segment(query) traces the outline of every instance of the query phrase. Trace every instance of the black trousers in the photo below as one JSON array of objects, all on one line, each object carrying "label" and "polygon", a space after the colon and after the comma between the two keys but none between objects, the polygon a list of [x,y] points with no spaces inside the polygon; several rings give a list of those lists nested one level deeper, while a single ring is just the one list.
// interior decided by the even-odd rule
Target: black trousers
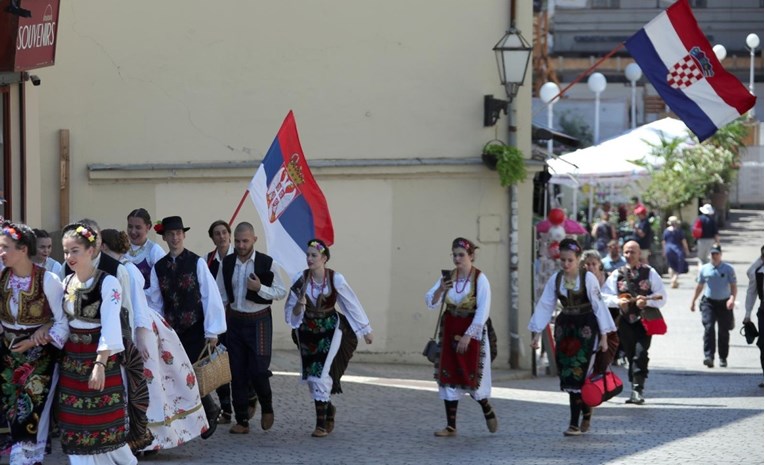
[{"label": "black trousers", "polygon": [[629,381],[636,386],[636,390],[641,391],[645,383],[645,379],[648,375],[648,366],[649,360],[648,353],[651,343],[652,337],[647,334],[642,324],[639,320],[633,323],[629,323],[626,317],[622,317],[619,322],[618,331],[621,345],[629,362],[628,371]]},{"label": "black trousers", "polygon": [[760,355],[761,367],[765,369],[763,354],[763,340],[765,336],[763,333],[763,324],[765,318],[763,312],[763,305],[762,300],[757,313],[758,321],[758,327],[759,335],[756,343],[760,351]]},{"label": "black trousers", "polygon": [[272,321],[271,310],[268,308],[253,315],[244,314],[234,311],[229,311],[227,315],[227,332],[226,337],[232,376],[232,404],[237,422],[244,423],[249,420],[248,410],[250,394],[250,384],[254,388],[262,409],[262,413],[273,413],[272,400],[272,393],[269,379],[272,375],[269,369],[271,358],[272,334]]},{"label": "black trousers", "polygon": [[[727,359],[729,352],[730,329],[732,322],[733,312],[727,309],[726,305],[727,299],[719,300],[715,300],[702,297],[700,304],[700,310],[702,317],[702,323],[704,327],[703,345],[705,358],[710,359],[714,359],[716,350],[720,359]],[[715,324],[717,327],[717,341],[715,335]]]}]

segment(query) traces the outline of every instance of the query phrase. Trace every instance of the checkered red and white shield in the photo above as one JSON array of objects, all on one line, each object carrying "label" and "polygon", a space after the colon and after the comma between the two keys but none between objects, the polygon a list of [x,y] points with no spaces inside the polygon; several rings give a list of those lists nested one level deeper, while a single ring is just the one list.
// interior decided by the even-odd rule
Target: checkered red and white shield
[{"label": "checkered red and white shield", "polygon": [[697,63],[690,55],[687,55],[677,62],[669,71],[667,75],[667,82],[673,89],[681,89],[691,85],[705,76]]}]

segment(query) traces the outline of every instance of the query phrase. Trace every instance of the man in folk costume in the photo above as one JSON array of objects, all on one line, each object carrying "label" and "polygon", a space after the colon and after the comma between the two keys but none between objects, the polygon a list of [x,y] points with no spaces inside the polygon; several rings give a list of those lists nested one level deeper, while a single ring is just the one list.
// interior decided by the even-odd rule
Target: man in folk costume
[{"label": "man in folk costume", "polygon": [[645,402],[643,392],[648,371],[648,351],[650,347],[652,336],[647,334],[640,320],[642,310],[648,307],[661,308],[666,304],[667,294],[660,276],[652,267],[641,262],[641,249],[637,242],[629,241],[623,245],[623,253],[628,264],[612,272],[605,284],[603,291],[603,297],[607,307],[619,307],[620,313],[617,324],[619,338],[629,363],[628,372],[629,380],[632,384],[632,393],[627,403],[640,405]]},{"label": "man in folk costume", "polygon": [[[147,300],[150,307],[159,312],[176,332],[189,358],[192,362],[197,360],[207,344],[211,346],[218,345],[218,335],[226,331],[225,313],[218,287],[204,260],[184,247],[185,234],[190,228],[184,227],[181,217],[171,216],[163,219],[160,225],[155,226],[155,230],[162,235],[168,246],[170,252],[155,264],[151,272],[151,283],[147,293]],[[201,435],[203,439],[209,438],[217,428],[217,422],[221,409],[215,403],[210,394],[201,399],[210,427]]]},{"label": "man in folk costume", "polygon": [[271,303],[286,296],[287,290],[280,277],[272,258],[255,250],[254,245],[257,240],[252,224],[242,221],[234,231],[235,253],[224,258],[222,266],[223,286],[221,290],[227,309],[227,338],[231,368],[233,401],[236,423],[229,431],[233,434],[247,434],[249,430],[248,386],[252,383],[262,407],[261,427],[264,431],[270,429],[274,421],[271,389],[269,379],[272,374],[269,370],[272,346],[272,324]]},{"label": "man in folk costume", "polygon": [[[144,366],[142,357],[132,339],[132,335],[135,323],[130,292],[123,291],[122,296],[122,304],[121,321],[124,350],[122,354],[122,361],[128,381],[128,406],[131,431],[127,441],[133,452],[138,451],[152,443],[153,437],[148,428],[148,419],[146,415],[148,408],[149,397],[147,381],[144,375]],[[76,223],[85,225],[95,233],[95,244],[96,254],[92,261],[95,268],[117,278],[123,290],[130,290],[130,277],[127,268],[117,260],[101,251],[102,244],[101,231],[98,224],[95,220],[84,218]],[[64,277],[73,273],[69,265],[65,263],[64,270]]]}]

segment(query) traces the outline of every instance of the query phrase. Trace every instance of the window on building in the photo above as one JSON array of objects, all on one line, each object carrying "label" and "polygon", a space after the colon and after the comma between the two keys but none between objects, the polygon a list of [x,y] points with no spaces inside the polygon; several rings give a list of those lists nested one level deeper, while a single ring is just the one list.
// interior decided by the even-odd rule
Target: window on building
[{"label": "window on building", "polygon": [[620,0],[592,0],[592,8],[597,9],[616,9],[620,8]]}]

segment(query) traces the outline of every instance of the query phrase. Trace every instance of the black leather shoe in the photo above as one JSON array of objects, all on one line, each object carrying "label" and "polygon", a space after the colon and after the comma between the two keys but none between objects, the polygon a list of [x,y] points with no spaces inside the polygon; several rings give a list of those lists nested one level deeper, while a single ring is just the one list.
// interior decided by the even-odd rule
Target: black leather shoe
[{"label": "black leather shoe", "polygon": [[727,361],[727,359],[720,359],[719,363],[720,367],[724,367],[723,368],[728,366]]},{"label": "black leather shoe", "polygon": [[217,411],[212,412],[211,418],[208,418],[208,424],[209,426],[207,430],[201,434],[201,439],[207,439],[212,436],[215,432],[217,428],[218,424],[218,420],[221,410],[219,407],[215,410]]},{"label": "black leather shoe", "polygon": [[709,358],[705,358],[703,362],[703,364],[709,368],[713,368],[714,367],[714,363],[713,359]]}]

